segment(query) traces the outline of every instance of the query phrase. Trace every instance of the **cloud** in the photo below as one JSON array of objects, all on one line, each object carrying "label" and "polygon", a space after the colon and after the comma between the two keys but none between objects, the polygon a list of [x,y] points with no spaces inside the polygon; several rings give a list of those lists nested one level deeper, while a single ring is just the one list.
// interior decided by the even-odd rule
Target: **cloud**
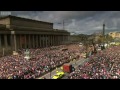
[{"label": "cloud", "polygon": [[[112,30],[115,31],[113,30],[118,30],[119,32],[120,28],[120,11],[11,11],[12,13],[12,15],[28,18],[34,19],[37,20],[50,22],[54,23],[54,28],[61,29],[63,28],[63,23],[62,25],[63,19],[64,21],[65,29],[69,31],[70,32],[83,33],[87,34],[91,34],[98,31],[102,31],[102,26],[104,22],[106,24],[106,28],[107,32]],[[59,24],[57,23],[61,23],[62,24]]]}]

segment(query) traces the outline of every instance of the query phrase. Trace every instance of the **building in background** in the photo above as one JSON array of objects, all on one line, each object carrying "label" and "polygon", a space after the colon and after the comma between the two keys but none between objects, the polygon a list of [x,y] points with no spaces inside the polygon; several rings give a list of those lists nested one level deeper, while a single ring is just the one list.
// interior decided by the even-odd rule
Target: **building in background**
[{"label": "building in background", "polygon": [[18,17],[9,15],[7,16],[1,17],[0,20],[0,51],[1,53],[3,49],[3,47],[6,52],[11,51],[15,51],[19,49],[26,48],[24,49],[29,48],[41,48],[50,46],[54,46],[62,44],[64,44],[65,41],[67,41],[70,34],[70,33],[64,30],[61,30],[53,29],[53,23],[46,22],[40,21],[29,19]]},{"label": "building in background", "polygon": [[120,32],[110,32],[109,35],[112,36],[113,39],[118,38],[120,38]]}]

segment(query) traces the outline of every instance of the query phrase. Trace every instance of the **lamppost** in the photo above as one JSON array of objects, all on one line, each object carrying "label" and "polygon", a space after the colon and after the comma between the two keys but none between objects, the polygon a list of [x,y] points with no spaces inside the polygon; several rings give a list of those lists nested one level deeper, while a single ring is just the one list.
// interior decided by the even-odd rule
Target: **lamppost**
[{"label": "lamppost", "polygon": [[[11,31],[11,35],[13,35],[14,39],[14,47],[15,53],[17,51],[16,44],[16,38],[15,31]],[[11,30],[13,30],[12,28]]]}]

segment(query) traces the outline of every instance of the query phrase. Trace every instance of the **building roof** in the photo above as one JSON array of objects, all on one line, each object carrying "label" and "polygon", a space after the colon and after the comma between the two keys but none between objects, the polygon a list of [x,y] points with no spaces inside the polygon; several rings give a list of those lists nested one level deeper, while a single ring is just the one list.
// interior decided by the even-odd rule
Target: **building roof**
[{"label": "building roof", "polygon": [[26,18],[16,16],[10,15],[6,15],[8,16],[4,16],[0,17],[0,21],[2,19],[9,18],[13,18],[26,20],[31,21],[44,23],[52,24],[54,24],[50,22],[46,22],[37,20]]},{"label": "building roof", "polygon": [[[39,28],[31,27],[33,28],[29,27],[19,26],[12,25],[11,27],[18,30],[32,30],[39,31],[37,30],[46,31],[52,31],[59,32],[70,33],[68,31],[64,30],[55,29],[51,29]],[[13,18],[25,20],[29,21],[40,22],[44,23],[53,24],[53,23],[41,21],[31,19],[19,17],[10,15],[6,16],[0,17],[0,21],[2,19],[9,18]],[[0,29],[4,28],[5,29],[6,29],[6,25],[4,25],[0,24]]]}]

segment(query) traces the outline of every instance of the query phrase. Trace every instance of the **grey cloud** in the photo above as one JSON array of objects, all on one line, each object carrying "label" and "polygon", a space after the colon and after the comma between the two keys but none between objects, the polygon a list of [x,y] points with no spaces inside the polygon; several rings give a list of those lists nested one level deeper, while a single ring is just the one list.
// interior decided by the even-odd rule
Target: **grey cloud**
[{"label": "grey cloud", "polygon": [[[12,15],[20,16],[22,17],[34,19],[43,21],[52,22],[54,23],[54,28],[62,29],[63,28],[62,23],[64,19],[65,21],[65,29],[71,32],[83,33],[88,34],[93,33],[99,31],[103,30],[102,29],[102,24],[104,23],[106,24],[106,28],[109,32],[110,31],[115,29],[119,31],[120,29],[120,11],[12,11]],[[57,24],[57,23],[61,23],[62,24]]]}]

